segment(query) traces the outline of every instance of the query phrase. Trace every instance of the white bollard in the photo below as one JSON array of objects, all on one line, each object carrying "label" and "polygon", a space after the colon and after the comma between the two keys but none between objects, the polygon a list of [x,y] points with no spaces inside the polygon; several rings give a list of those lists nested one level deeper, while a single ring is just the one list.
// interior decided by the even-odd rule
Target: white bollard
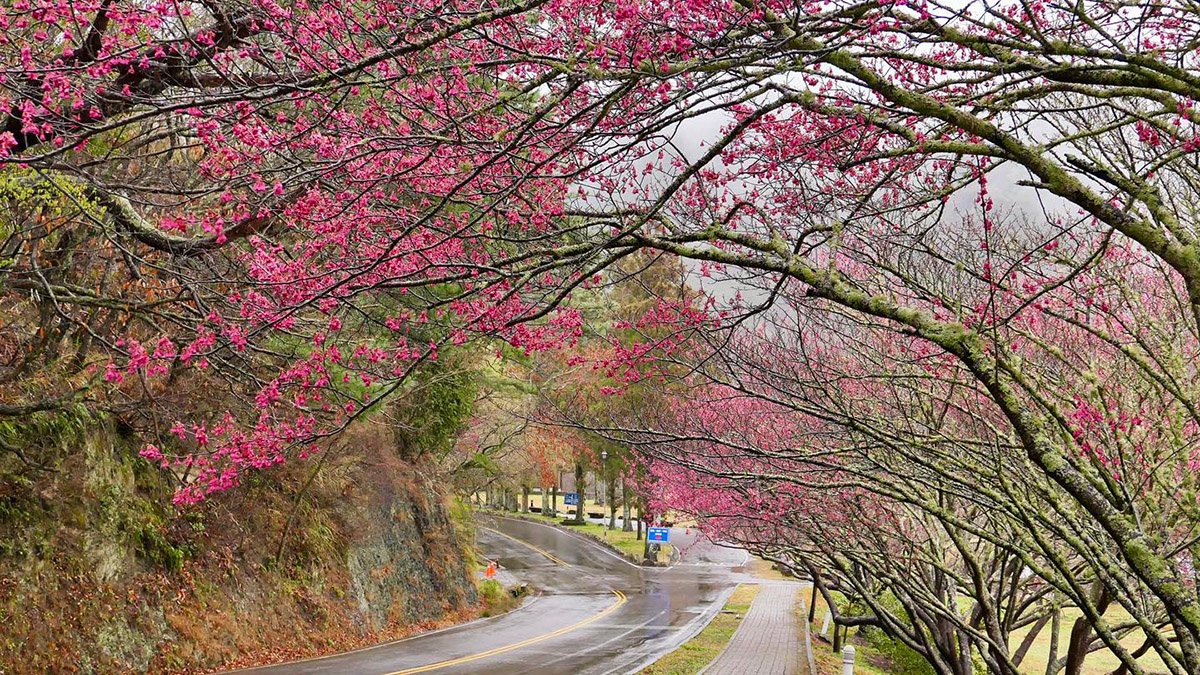
[{"label": "white bollard", "polygon": [[842,675],[854,675],[855,651],[855,647],[851,645],[844,646],[843,652],[842,665],[843,663]]},{"label": "white bollard", "polygon": [[827,610],[821,627],[820,634],[822,638],[828,638],[828,633],[831,621],[831,613]]}]

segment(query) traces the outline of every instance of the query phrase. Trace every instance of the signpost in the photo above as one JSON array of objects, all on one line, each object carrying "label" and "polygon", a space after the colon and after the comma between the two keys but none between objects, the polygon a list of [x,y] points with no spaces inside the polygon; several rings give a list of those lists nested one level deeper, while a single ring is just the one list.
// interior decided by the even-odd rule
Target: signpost
[{"label": "signpost", "polygon": [[664,543],[669,542],[670,528],[664,527],[649,527],[647,531],[647,542]]},{"label": "signpost", "polygon": [[564,493],[564,506],[579,506],[580,502],[579,495],[576,491],[571,493]]}]

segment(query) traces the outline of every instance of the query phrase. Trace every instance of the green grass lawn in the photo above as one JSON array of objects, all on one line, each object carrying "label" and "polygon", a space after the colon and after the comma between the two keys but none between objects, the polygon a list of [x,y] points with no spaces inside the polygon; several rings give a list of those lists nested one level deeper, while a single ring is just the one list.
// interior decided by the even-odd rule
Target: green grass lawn
[{"label": "green grass lawn", "polygon": [[[593,523],[586,523],[582,525],[562,525],[562,517],[554,518],[534,513],[527,514],[516,514],[523,518],[527,518],[570,529],[600,541],[606,542],[619,550],[633,561],[641,561],[644,550],[644,541],[637,539],[636,531],[624,532],[619,529],[608,530],[605,525]],[[659,562],[664,563],[669,561],[670,545],[661,545],[659,553]]]},{"label": "green grass lawn", "polygon": [[742,584],[737,587],[724,607],[702,631],[686,643],[641,671],[641,675],[694,675],[716,658],[729,641],[748,610],[758,590],[758,586],[753,584]]},{"label": "green grass lawn", "polygon": [[[840,672],[840,656],[832,654],[828,644],[816,639],[826,610],[826,605],[818,593],[816,619],[813,625],[814,652],[822,675],[832,675]],[[1044,673],[1049,654],[1051,632],[1048,624],[1039,634],[1019,667],[1022,672],[1028,675],[1040,675]],[[870,675],[907,675],[890,668],[881,668],[886,661],[887,656],[869,646],[856,643],[858,654],[856,673],[861,672]],[[1116,657],[1106,650],[1093,653],[1086,658],[1083,669],[1084,675],[1104,675],[1116,669],[1120,663]],[[1075,619],[1082,614],[1078,609],[1066,608],[1063,612],[1063,619],[1059,639],[1059,657],[1066,654],[1071,627]],[[1149,672],[1169,672],[1159,656],[1149,653],[1138,660]],[[1109,610],[1105,617],[1114,625],[1129,621],[1131,617],[1120,607]],[[1124,637],[1122,644],[1131,649],[1141,645],[1142,633],[1136,632]],[[1010,646],[1015,650],[1024,638],[1028,629],[1012,632]]]},{"label": "green grass lawn", "polygon": [[[1039,675],[1044,672],[1050,649],[1051,630],[1048,624],[1040,633],[1020,666],[1021,671],[1033,675]],[[1091,653],[1085,660],[1083,671],[1085,675],[1101,675],[1115,670],[1120,664],[1116,656],[1107,650]],[[1075,620],[1082,614],[1080,610],[1073,608],[1064,608],[1060,632],[1058,654],[1060,658],[1066,654],[1071,628]],[[1149,672],[1170,672],[1161,659],[1151,651],[1137,660]],[[1132,620],[1128,613],[1120,607],[1113,607],[1104,615],[1110,625],[1126,623]],[[1144,640],[1144,634],[1139,630],[1128,635],[1120,641],[1126,648],[1133,650],[1140,646]],[[1013,631],[1010,647],[1015,650],[1027,634],[1027,630]]]}]

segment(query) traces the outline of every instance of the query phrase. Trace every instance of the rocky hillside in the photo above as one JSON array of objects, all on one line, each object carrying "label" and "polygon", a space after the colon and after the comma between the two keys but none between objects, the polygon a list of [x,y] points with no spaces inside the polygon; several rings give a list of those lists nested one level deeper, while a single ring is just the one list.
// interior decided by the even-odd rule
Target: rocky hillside
[{"label": "rocky hillside", "polygon": [[22,456],[5,453],[0,492],[0,672],[194,672],[348,648],[474,615],[477,603],[466,528],[436,487],[419,478],[421,470],[397,457],[387,434],[368,429],[352,431],[323,457],[282,468],[194,508],[180,510],[169,505],[173,488],[162,474],[135,454],[136,442],[112,421],[81,416],[25,420]]}]

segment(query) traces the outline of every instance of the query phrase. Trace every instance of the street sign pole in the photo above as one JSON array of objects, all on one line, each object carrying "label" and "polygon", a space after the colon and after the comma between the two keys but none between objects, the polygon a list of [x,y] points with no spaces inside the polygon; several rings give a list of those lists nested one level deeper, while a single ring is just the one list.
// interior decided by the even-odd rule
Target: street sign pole
[{"label": "street sign pole", "polygon": [[656,551],[661,544],[669,542],[670,528],[659,526],[657,527],[649,527],[647,530],[646,542],[644,554],[644,558],[650,560],[650,546],[653,542]]}]

